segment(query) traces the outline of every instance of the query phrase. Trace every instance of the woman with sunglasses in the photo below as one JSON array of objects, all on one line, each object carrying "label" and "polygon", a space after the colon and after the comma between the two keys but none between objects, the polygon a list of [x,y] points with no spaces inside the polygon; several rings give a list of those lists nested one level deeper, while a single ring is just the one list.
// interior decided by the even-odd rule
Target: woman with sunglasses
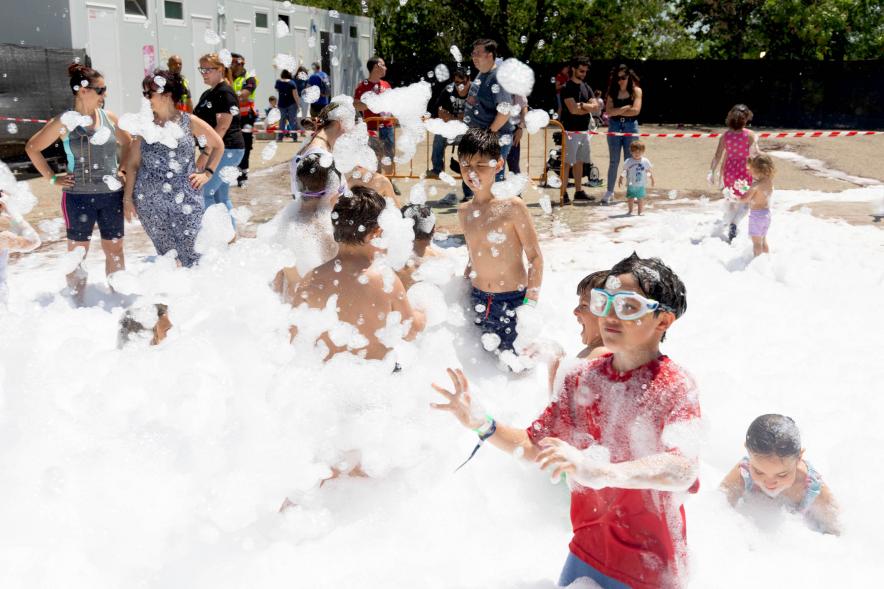
[{"label": "woman with sunglasses", "polygon": [[[609,118],[608,132],[637,134],[639,130],[637,118],[642,108],[642,91],[639,85],[639,78],[633,70],[625,65],[621,64],[613,69],[609,79],[605,111]],[[605,205],[610,204],[613,197],[622,150],[624,160],[630,157],[630,145],[639,137],[633,136],[616,136],[608,135],[607,140],[609,151],[609,165],[607,177],[607,189],[601,203]]]},{"label": "woman with sunglasses", "polygon": [[[223,140],[223,154],[218,170],[229,167],[237,168],[245,154],[245,142],[242,134],[238,99],[232,87],[233,81],[231,71],[221,60],[217,52],[201,56],[199,70],[204,82],[210,89],[203,92],[192,114],[209,124]],[[206,209],[215,204],[224,204],[229,211],[233,208],[229,196],[229,185],[225,177],[235,182],[240,172],[227,174],[216,173],[203,188],[204,205]],[[197,169],[204,169],[209,156],[206,146],[200,145],[202,153],[197,162]]]},{"label": "woman with sunglasses", "polygon": [[[105,268],[107,276],[125,268],[123,245],[124,228],[122,184],[118,178],[125,178],[125,170],[119,163],[124,160],[132,136],[118,127],[116,115],[102,108],[107,89],[103,76],[95,70],[79,63],[73,63],[68,68],[71,89],[74,96],[74,110],[53,118],[27,142],[26,151],[38,172],[51,183],[62,187],[62,210],[65,221],[69,251],[81,247],[87,254],[95,223],[99,226],[102,248],[105,254]],[[55,174],[41,153],[61,138],[67,158],[67,174]],[[82,262],[67,277],[67,283],[77,304],[82,304],[88,277]]]},{"label": "woman with sunglasses", "polygon": [[[129,172],[125,188],[124,211],[128,221],[137,215],[159,254],[163,255],[174,249],[180,264],[186,267],[192,266],[200,259],[194,248],[204,209],[201,191],[214,175],[222,156],[223,144],[220,136],[204,121],[176,108],[186,90],[182,76],[167,70],[156,70],[153,74],[146,76],[142,83],[143,95],[149,102],[154,115],[153,123],[169,131],[182,130],[176,145],[157,140],[149,141],[141,136],[132,143],[127,164]],[[196,137],[203,138],[211,154],[208,164],[196,169]]]}]

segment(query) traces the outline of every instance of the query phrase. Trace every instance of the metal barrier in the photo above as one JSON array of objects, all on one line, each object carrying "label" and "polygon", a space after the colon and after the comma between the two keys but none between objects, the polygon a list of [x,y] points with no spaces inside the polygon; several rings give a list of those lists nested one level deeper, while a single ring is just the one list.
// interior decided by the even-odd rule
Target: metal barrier
[{"label": "metal barrier", "polygon": [[[551,120],[548,126],[542,129],[542,143],[543,147],[541,171],[536,175],[532,175],[532,156],[531,152],[532,140],[535,135],[524,133],[520,143],[525,148],[520,158],[520,162],[524,162],[524,173],[533,181],[545,184],[548,178],[547,162],[549,158],[550,144],[550,132],[562,132],[561,163],[566,160],[567,143],[563,126],[559,121]],[[395,148],[391,159],[392,173],[386,175],[392,179],[421,179],[426,172],[432,169],[430,160],[434,135],[427,131],[425,140],[426,146],[424,153],[424,170],[416,173],[414,157],[408,163],[408,173],[401,173],[395,159]],[[385,117],[380,116],[365,118],[366,124],[377,128],[368,130],[370,137],[377,139],[380,126],[386,123],[392,123],[395,137],[395,131],[398,127],[398,120],[394,117]],[[563,204],[567,185],[567,178],[561,178],[561,184],[559,191],[559,205]],[[376,149],[380,161],[385,154]],[[451,176],[458,180],[462,179],[458,173]],[[534,144],[540,143],[538,139],[533,140]]]}]

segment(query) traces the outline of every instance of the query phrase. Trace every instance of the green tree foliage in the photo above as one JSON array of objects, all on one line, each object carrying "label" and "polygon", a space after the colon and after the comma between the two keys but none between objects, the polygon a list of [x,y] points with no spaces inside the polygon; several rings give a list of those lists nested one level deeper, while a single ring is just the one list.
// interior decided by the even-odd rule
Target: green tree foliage
[{"label": "green tree foliage", "polygon": [[734,58],[756,58],[764,54],[766,58],[777,59],[835,60],[854,59],[880,59],[884,53],[884,10],[880,1],[858,0],[679,0],[675,4],[678,17],[697,42],[698,56],[723,59]]},{"label": "green tree foliage", "polygon": [[467,60],[471,41],[485,36],[499,41],[502,55],[512,55],[528,62],[561,62],[580,52],[596,59],[625,58],[629,59],[756,58],[762,54],[775,59],[877,59],[884,55],[884,9],[880,0],[459,0],[408,0],[404,5],[398,0],[301,0],[307,5],[375,18],[377,52],[392,62],[399,60],[426,62],[450,59],[449,46],[458,45]]}]

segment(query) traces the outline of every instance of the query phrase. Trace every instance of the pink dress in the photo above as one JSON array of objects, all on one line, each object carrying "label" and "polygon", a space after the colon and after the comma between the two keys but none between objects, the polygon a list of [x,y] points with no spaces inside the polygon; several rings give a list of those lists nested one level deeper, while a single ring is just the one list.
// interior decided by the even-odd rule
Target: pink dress
[{"label": "pink dress", "polygon": [[724,188],[732,190],[735,197],[742,197],[745,192],[736,188],[734,184],[740,180],[745,180],[747,187],[751,186],[753,179],[747,165],[751,140],[748,130],[744,129],[740,131],[727,131],[724,136],[725,150],[725,157],[722,169],[722,175]]}]

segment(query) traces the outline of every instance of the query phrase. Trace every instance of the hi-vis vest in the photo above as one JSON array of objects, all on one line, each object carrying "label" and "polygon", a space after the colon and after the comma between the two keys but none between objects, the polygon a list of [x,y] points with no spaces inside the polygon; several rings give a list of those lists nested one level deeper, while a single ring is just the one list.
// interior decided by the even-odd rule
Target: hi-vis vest
[{"label": "hi-vis vest", "polygon": [[[250,111],[258,112],[255,107],[256,90],[259,83],[257,76],[252,76],[244,75],[234,79],[233,88],[239,102],[240,112],[240,117],[250,117]],[[248,100],[244,101],[240,98],[240,93],[245,83],[250,77],[254,77],[255,81],[255,89],[250,94]]]}]

